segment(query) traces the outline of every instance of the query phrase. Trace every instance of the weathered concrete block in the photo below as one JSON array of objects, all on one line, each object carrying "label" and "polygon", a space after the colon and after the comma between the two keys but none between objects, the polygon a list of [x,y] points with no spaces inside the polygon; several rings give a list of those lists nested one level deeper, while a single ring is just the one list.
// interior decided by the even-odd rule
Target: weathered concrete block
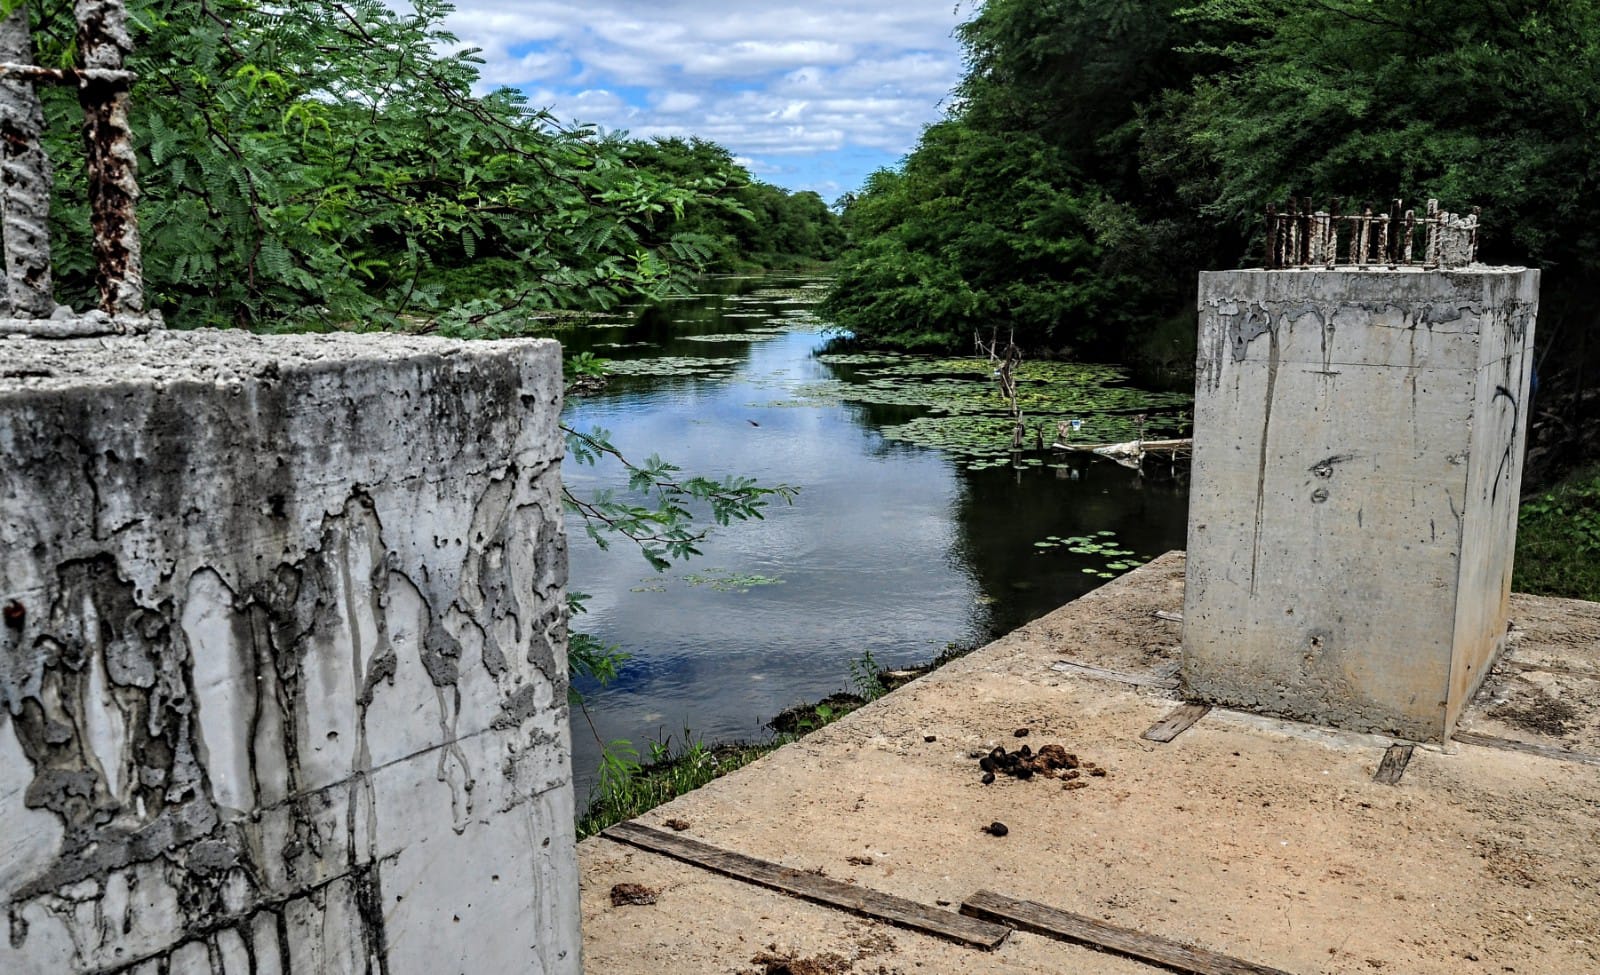
[{"label": "weathered concrete block", "polygon": [[1456,271],[1239,271],[1202,273],[1182,678],[1189,693],[1206,700],[1338,726],[1435,741],[1447,735],[1501,647],[1505,637],[1540,272],[1522,269],[1470,268]]},{"label": "weathered concrete block", "polygon": [[0,904],[9,926],[0,943],[0,972],[390,973],[579,972],[580,959],[565,661],[565,544],[559,483],[561,367],[556,343],[196,332],[57,342],[0,338],[0,744]]}]

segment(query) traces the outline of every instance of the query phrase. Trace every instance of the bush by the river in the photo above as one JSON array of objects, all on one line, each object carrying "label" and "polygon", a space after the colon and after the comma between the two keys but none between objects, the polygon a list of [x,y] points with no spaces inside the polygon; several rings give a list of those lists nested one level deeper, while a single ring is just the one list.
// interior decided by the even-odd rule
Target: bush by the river
[{"label": "bush by the river", "polygon": [[1576,472],[1553,487],[1524,498],[1519,517],[1514,589],[1522,592],[1600,601],[1600,466],[1592,466]]}]

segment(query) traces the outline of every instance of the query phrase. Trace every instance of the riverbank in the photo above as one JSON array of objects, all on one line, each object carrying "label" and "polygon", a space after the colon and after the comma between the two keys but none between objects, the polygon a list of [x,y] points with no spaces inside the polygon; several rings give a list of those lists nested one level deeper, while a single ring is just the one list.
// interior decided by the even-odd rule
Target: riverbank
[{"label": "riverbank", "polygon": [[796,704],[776,714],[766,725],[774,735],[765,741],[705,742],[686,730],[675,751],[670,739],[646,744],[645,760],[630,743],[613,742],[614,750],[603,762],[602,780],[576,823],[579,840],[596,835],[607,827],[649,811],[677,797],[705,785],[842,718],[878,698],[975,650],[976,646],[952,644],[935,657],[923,663],[897,668],[879,669],[870,654],[851,667],[855,691],[838,690],[818,700]]},{"label": "riverbank", "polygon": [[[707,844],[950,912],[983,887],[1154,936],[1191,944],[1290,972],[1524,973],[1585,971],[1600,965],[1600,855],[1594,851],[1592,810],[1600,800],[1600,781],[1589,764],[1460,743],[1419,747],[1397,786],[1372,781],[1391,741],[1215,709],[1169,744],[1140,737],[1175,706],[1168,680],[1180,637],[1179,626],[1155,615],[1181,608],[1183,559],[1176,553],[1136,570],[816,732],[640,818],[642,822]],[[598,836],[579,845],[587,966],[609,972],[860,972],[1139,973],[1151,968],[1021,931],[987,952],[798,900]],[[1600,701],[1600,605],[1518,595],[1512,647],[1465,718],[1466,731],[1591,754],[1600,753],[1599,712],[1557,727],[1506,710],[1506,688],[1525,683],[1554,700]],[[975,754],[1022,743],[1058,745],[1106,775],[984,781]],[[653,905],[611,901],[617,883],[651,891]],[[1104,679],[1106,670],[1145,681],[1139,687]],[[1008,826],[1005,837],[981,830],[997,821]]]}]

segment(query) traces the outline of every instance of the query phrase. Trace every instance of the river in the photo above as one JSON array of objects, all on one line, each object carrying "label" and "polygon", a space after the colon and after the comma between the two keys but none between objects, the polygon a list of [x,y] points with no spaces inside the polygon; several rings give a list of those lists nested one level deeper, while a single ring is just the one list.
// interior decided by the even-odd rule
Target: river
[{"label": "river", "polygon": [[[603,552],[586,539],[582,521],[570,514],[571,587],[590,596],[574,626],[631,654],[619,678],[603,690],[584,685],[588,717],[573,709],[574,765],[579,797],[595,783],[602,740],[682,742],[685,732],[708,741],[764,739],[766,721],[785,708],[851,686],[851,664],[869,652],[881,666],[924,662],[951,643],[980,643],[1044,614],[1138,561],[1183,545],[1188,494],[1183,477],[1144,475],[1101,459],[1032,452],[1017,470],[990,445],[999,414],[972,412],[977,397],[992,399],[987,366],[903,356],[825,355],[829,339],[812,313],[823,282],[799,277],[767,276],[710,281],[704,292],[657,307],[628,310],[561,333],[568,353],[590,351],[615,359],[618,374],[601,393],[570,399],[563,418],[573,428],[605,427],[623,453],[639,460],[656,453],[693,474],[745,476],[802,487],[794,504],[767,507],[764,519],[715,528],[697,558],[656,574],[624,539]],[[1146,396],[1105,367],[1062,367],[1051,382],[1029,383],[1025,406],[1048,394],[1050,418],[1088,416],[1087,433],[1122,440],[1141,409],[1152,417],[1152,437],[1177,427],[1182,396]],[[568,458],[562,474],[574,493],[627,488],[619,468],[582,466]]]}]

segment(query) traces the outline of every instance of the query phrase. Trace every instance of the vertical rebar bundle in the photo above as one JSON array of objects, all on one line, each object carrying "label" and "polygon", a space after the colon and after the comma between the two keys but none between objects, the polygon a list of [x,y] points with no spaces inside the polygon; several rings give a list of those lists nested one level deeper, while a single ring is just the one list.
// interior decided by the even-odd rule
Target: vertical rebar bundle
[{"label": "vertical rebar bundle", "polygon": [[[1267,269],[1354,267],[1358,268],[1459,267],[1475,262],[1480,211],[1476,206],[1465,216],[1441,210],[1437,200],[1429,200],[1425,214],[1419,218],[1413,209],[1402,209],[1402,200],[1394,199],[1387,212],[1375,213],[1371,203],[1364,203],[1353,213],[1341,214],[1340,198],[1333,198],[1325,210],[1312,210],[1310,199],[1289,198],[1281,212],[1275,204],[1268,204],[1266,218],[1266,265]],[[1421,260],[1416,259],[1415,237],[1419,227],[1423,235]]]},{"label": "vertical rebar bundle", "polygon": [[[75,0],[76,39],[82,67],[48,69],[35,63],[25,5],[0,21],[0,238],[5,250],[6,272],[0,332],[46,335],[91,334],[95,332],[142,330],[159,325],[159,316],[145,313],[140,246],[135,209],[138,197],[136,156],[128,120],[129,89],[134,76],[123,67],[133,45],[122,0]],[[53,174],[42,143],[43,115],[37,90],[39,83],[75,86],[84,117],[88,185],[99,310],[76,317],[53,301],[48,215]]]}]

